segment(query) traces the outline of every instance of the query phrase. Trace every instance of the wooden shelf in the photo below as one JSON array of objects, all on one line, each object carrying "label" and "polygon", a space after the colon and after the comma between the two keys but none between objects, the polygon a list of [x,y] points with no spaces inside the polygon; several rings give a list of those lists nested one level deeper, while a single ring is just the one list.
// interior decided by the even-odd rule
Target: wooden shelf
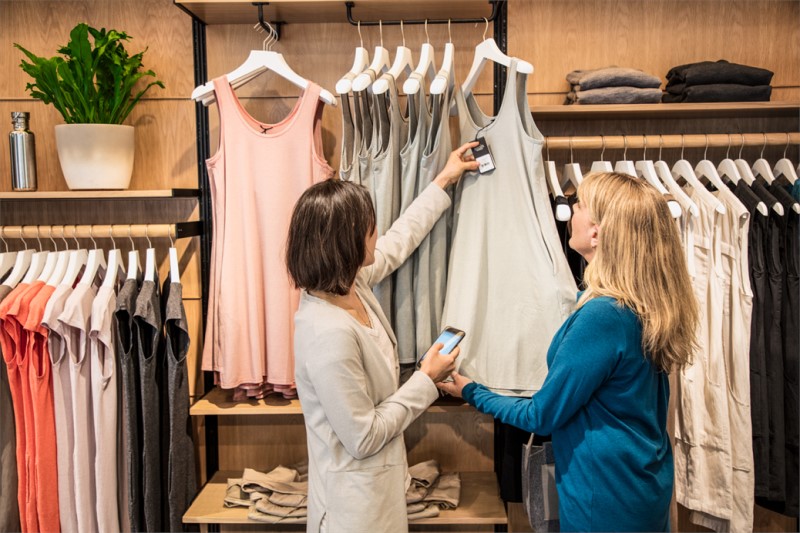
[{"label": "wooden shelf", "polygon": [[[441,511],[438,517],[414,521],[409,524],[468,525],[507,524],[507,519],[503,503],[500,498],[496,478],[494,472],[461,472],[462,484],[460,502],[458,509]],[[248,520],[246,507],[227,508],[223,505],[228,478],[241,478],[242,471],[218,471],[201,490],[183,517],[183,522],[187,524],[261,524],[268,528],[267,524]]]},{"label": "wooden shelf", "polygon": [[[406,19],[422,19],[475,18],[488,17],[492,11],[492,7],[487,0],[462,0],[458,2],[443,0],[356,0],[352,12],[354,19],[368,21]],[[264,18],[272,22],[301,23],[316,22],[347,23],[345,4],[345,0],[271,0],[268,6],[264,6]],[[175,4],[196,18],[208,24],[254,24],[257,20],[257,9],[250,0],[188,0],[182,1],[174,0]]]},{"label": "wooden shelf", "polygon": [[797,117],[800,112],[800,102],[747,102],[743,103],[702,103],[650,104],[569,105],[531,106],[534,119],[544,120],[565,119],[591,119],[660,118],[732,118],[755,117]]},{"label": "wooden shelf", "polygon": [[[196,416],[257,415],[302,415],[302,409],[298,399],[288,400],[279,395],[271,395],[264,399],[235,402],[231,400],[232,392],[216,387],[193,404],[190,408],[190,415]],[[450,397],[442,397],[426,410],[430,413],[440,413],[472,410],[474,409],[462,400]]]},{"label": "wooden shelf", "polygon": [[0,192],[0,200],[58,199],[63,200],[106,199],[164,198],[180,198],[199,197],[199,189],[166,189],[164,190],[86,190],[64,191]]}]

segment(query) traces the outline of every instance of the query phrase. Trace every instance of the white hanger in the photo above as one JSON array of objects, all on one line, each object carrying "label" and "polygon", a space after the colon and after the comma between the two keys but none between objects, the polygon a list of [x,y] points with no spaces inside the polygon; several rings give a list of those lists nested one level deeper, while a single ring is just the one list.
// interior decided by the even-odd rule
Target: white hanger
[{"label": "white hanger", "polygon": [[3,253],[0,253],[0,278],[10,271],[14,265],[16,260],[17,252],[9,252],[7,243],[3,237],[3,229],[4,228],[0,227],[0,239],[3,242],[5,250]]},{"label": "white hanger", "polygon": [[615,172],[627,174],[636,177],[636,169],[633,161],[627,159],[627,136],[623,135],[624,146],[623,159],[617,161],[614,167]]},{"label": "white hanger", "polygon": [[767,137],[764,132],[764,142],[759,159],[754,164],[752,168],[753,173],[756,177],[760,175],[769,185],[773,182],[775,178],[772,173],[772,170],[769,164],[763,157],[764,150],[766,146]]},{"label": "white hanger", "polygon": [[675,180],[666,162],[662,160],[663,137],[659,134],[659,153],[658,160],[654,164],[655,171],[668,190],[679,202],[689,212],[690,216],[696,217],[699,216],[699,208],[695,202],[691,199]]},{"label": "white hanger", "polygon": [[37,225],[37,240],[39,244],[39,251],[34,253],[32,257],[31,262],[21,283],[26,284],[30,284],[34,282],[41,273],[46,263],[49,252],[44,250],[43,249],[39,235],[39,229]]},{"label": "white hanger", "polygon": [[127,273],[126,279],[138,280],[139,276],[139,272],[141,269],[141,265],[138,250],[137,251],[131,235],[131,228],[129,225],[129,239],[131,243],[131,249],[128,254]]},{"label": "white hanger", "polygon": [[[265,49],[263,50],[252,50],[244,63],[226,75],[229,82],[234,89],[246,83],[261,73],[268,70],[274,72],[302,89],[306,89],[310,82],[292,70],[281,53]],[[192,100],[201,101],[206,107],[216,101],[213,80],[195,88],[191,95]],[[321,88],[320,99],[330,105],[336,106],[336,98],[328,91]],[[273,32],[272,25],[267,24]]]},{"label": "white hanger", "polygon": [[[549,155],[549,146],[546,145],[547,155],[547,159],[544,166],[546,180],[553,198],[557,200],[559,197],[564,198],[565,196],[560,186],[555,162],[550,160]],[[571,209],[569,205],[556,202],[555,218],[560,221],[568,221],[571,217]]]},{"label": "white hanger", "polygon": [[[731,145],[730,134],[728,134],[729,143],[728,146],[728,151],[726,151],[726,158],[717,166],[717,171],[720,176],[725,176],[735,184],[736,184],[743,179],[741,175],[738,167],[735,161],[729,158],[729,153]],[[768,216],[769,212],[767,204],[760,200],[756,206],[757,211],[764,216]]]},{"label": "white hanger", "polygon": [[76,243],[76,250],[72,251],[66,271],[63,277],[59,282],[59,285],[66,285],[73,286],[79,275],[81,270],[86,263],[88,258],[88,251],[84,248],[80,248],[80,244],[76,236],[77,232],[77,227],[75,227],[75,231],[73,234],[73,238]]},{"label": "white hanger", "polygon": [[773,170],[773,174],[776,179],[781,176],[784,176],[789,183],[793,185],[797,180],[798,176],[790,160],[785,156],[788,149],[789,141],[789,135],[787,132],[787,143],[783,154],[783,158],[777,162]]},{"label": "white hanger", "polygon": [[452,38],[450,32],[450,21],[448,18],[448,34],[449,40],[445,45],[444,57],[440,68],[433,81],[430,86],[429,90],[430,94],[443,94],[445,90],[454,85],[453,67],[454,63],[454,46],[452,43]]},{"label": "white hanger", "polygon": [[373,76],[377,77],[390,68],[390,59],[388,50],[383,45],[382,22],[379,20],[380,36],[380,45],[375,47],[372,62],[367,69],[358,75],[354,80],[352,84],[352,90],[356,92],[361,92],[371,85],[374,79]]},{"label": "white hanger", "polygon": [[113,226],[110,226],[109,235],[112,244],[112,248],[108,253],[108,262],[104,279],[102,283],[102,287],[114,288],[120,280],[124,279],[125,273],[123,269],[122,253],[117,247],[113,235]]},{"label": "white hanger", "polygon": [[25,249],[19,252],[18,252],[14,266],[11,271],[11,272],[3,282],[3,284],[12,288],[16,287],[22,279],[32,261],[34,250],[28,249],[27,244],[23,237],[23,229],[20,227],[20,235],[19,237],[23,242]]},{"label": "white hanger", "polygon": [[336,83],[335,88],[336,93],[341,95],[348,94],[352,87],[352,83],[356,76],[362,72],[369,65],[369,57],[368,52],[363,46],[363,40],[360,27],[360,19],[358,22],[358,30],[360,41],[360,46],[356,47],[353,65],[349,71]]},{"label": "white hanger", "polygon": [[705,137],[706,143],[703,158],[695,167],[695,172],[698,178],[702,180],[704,178],[711,182],[720,191],[728,189],[722,180],[714,164],[707,158],[708,142],[707,133]]},{"label": "white hanger", "polygon": [[562,187],[568,183],[572,183],[576,190],[584,178],[579,164],[574,162],[572,146],[572,137],[569,137],[570,158],[570,162],[564,165],[561,182]]},{"label": "white hanger", "polygon": [[156,269],[156,265],[155,250],[152,246],[152,244],[148,235],[148,228],[145,224],[145,236],[148,242],[148,247],[146,251],[144,278],[145,281],[155,281]]},{"label": "white hanger", "polygon": [[61,237],[65,244],[65,250],[58,253],[60,254],[52,273],[46,281],[46,285],[52,287],[56,287],[61,281],[63,279],[67,269],[72,252],[70,251],[68,242],[64,236],[65,233],[63,225]]},{"label": "white hanger", "polygon": [[49,233],[49,238],[54,246],[54,251],[49,253],[42,271],[36,280],[38,282],[46,282],[52,274],[55,268],[57,262],[63,253],[58,251],[56,243],[52,236],[52,227]]},{"label": "white hanger", "polygon": [[389,89],[389,79],[398,80],[403,73],[407,76],[411,73],[414,67],[413,62],[413,58],[411,50],[405,46],[405,39],[402,19],[400,23],[402,38],[402,45],[397,47],[394,62],[388,71],[381,75],[379,79],[372,84],[372,90],[374,94],[383,94]]},{"label": "white hanger", "polygon": [[86,267],[78,285],[89,286],[93,284],[98,276],[103,276],[108,268],[103,250],[98,248],[95,240],[93,236],[93,226],[90,226],[90,239],[95,247],[88,252],[88,257]]},{"label": "white hanger", "polygon": [[602,148],[600,157],[600,161],[594,161],[590,168],[590,172],[612,172],[613,168],[611,162],[604,160],[604,153],[606,148],[604,135],[601,135],[602,144]]},{"label": "white hanger", "polygon": [[[643,138],[644,146],[643,159],[635,163],[635,168],[636,176],[643,179],[649,183],[663,195],[668,195],[669,192],[660,180],[656,172],[655,166],[653,161],[646,158],[647,142],[646,134]],[[667,203],[673,218],[681,218],[683,211],[679,202],[675,200],[668,200]]]},{"label": "white hanger", "polygon": [[[511,64],[512,58],[502,52],[493,38],[486,39],[486,33],[488,29],[488,21],[485,17],[486,25],[483,36],[484,40],[476,46],[474,59],[470,70],[462,86],[462,90],[465,96],[471,93],[474,86],[487,60],[489,60],[507,67]],[[529,63],[522,60],[518,60],[517,67],[517,72],[524,74],[532,74],[535,68]]]},{"label": "white hanger", "polygon": [[179,261],[178,257],[177,250],[174,243],[172,233],[172,229],[170,226],[169,232],[170,246],[168,254],[169,255],[170,273],[170,283],[180,283],[180,274]]},{"label": "white hanger", "polygon": [[403,83],[403,92],[407,94],[414,94],[418,93],[421,87],[421,82],[427,78],[434,79],[436,75],[434,59],[434,50],[429,41],[427,26],[427,18],[425,24],[426,42],[422,44],[418,65],[414,71],[419,76],[411,76]]},{"label": "white hanger", "polygon": [[681,159],[675,163],[671,171],[673,177],[676,181],[682,178],[693,187],[699,196],[703,196],[707,202],[712,204],[717,212],[721,214],[726,214],[727,210],[723,203],[707,190],[697,177],[694,170],[689,162],[683,158],[684,151],[683,134],[681,136]]}]

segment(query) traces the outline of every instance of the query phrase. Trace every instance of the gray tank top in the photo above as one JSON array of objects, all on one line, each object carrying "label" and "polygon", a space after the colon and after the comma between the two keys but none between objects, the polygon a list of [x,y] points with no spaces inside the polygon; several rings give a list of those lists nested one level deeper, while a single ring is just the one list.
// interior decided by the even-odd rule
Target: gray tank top
[{"label": "gray tank top", "polygon": [[[422,76],[416,73],[410,75],[420,80],[421,88],[419,92],[408,97],[408,131],[406,143],[400,152],[401,168],[400,210],[401,215],[417,196],[417,184],[421,161],[427,138],[430,119],[430,114]],[[394,317],[393,328],[396,336],[400,364],[416,363],[417,352],[415,328],[414,271],[413,255],[399,267],[395,274],[394,299]]]},{"label": "gray tank top", "polygon": [[[452,218],[452,211],[447,211],[436,223],[429,234],[421,243],[414,256],[414,286],[416,353],[417,357],[424,354],[438,335],[441,326],[446,287],[449,228]],[[444,166],[452,149],[451,132],[449,114],[452,101],[452,93],[449,89],[444,94],[432,96],[432,111],[429,128],[421,161],[417,184],[417,195],[429,185]]]},{"label": "gray tank top", "polygon": [[339,172],[341,180],[354,181],[353,171],[358,168],[354,163],[356,155],[356,148],[359,143],[357,136],[360,132],[354,122],[353,114],[351,110],[349,93],[340,95],[342,114],[342,142],[340,156],[340,167]]},{"label": "gray tank top", "polygon": [[442,324],[466,330],[458,365],[460,372],[505,395],[530,396],[540,388],[547,373],[546,353],[553,335],[574,308],[577,289],[561,247],[550,206],[541,155],[543,138],[531,119],[525,91],[526,76],[516,73],[517,62],[512,60],[501,107],[496,117],[487,117],[457,89],[455,97],[458,108],[462,142],[474,139],[478,133],[486,140],[497,168],[483,175],[473,172],[465,173],[456,191],[456,211]]}]

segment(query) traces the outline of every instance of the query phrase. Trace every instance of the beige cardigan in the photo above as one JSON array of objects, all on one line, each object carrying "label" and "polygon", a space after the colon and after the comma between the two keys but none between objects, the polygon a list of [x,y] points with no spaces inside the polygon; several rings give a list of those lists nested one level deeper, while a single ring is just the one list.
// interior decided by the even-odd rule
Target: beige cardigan
[{"label": "beige cardigan", "polygon": [[[405,488],[407,461],[403,432],[438,396],[438,390],[427,375],[418,371],[400,388],[375,342],[357,321],[346,311],[302,291],[299,308],[295,316],[295,380],[305,419],[309,457],[309,494],[307,531],[317,533],[325,516],[327,533],[366,533],[407,531]],[[356,292],[378,317],[395,347],[395,363],[399,368],[395,337],[390,324],[370,289],[401,265],[413,252],[451,202],[448,194],[435,184],[430,184],[376,243],[375,263],[360,270],[356,279]]]}]

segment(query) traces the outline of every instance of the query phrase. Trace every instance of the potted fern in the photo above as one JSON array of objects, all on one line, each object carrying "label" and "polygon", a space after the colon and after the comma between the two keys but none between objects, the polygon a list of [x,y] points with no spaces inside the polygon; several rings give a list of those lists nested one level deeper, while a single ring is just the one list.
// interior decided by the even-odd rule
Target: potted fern
[{"label": "potted fern", "polygon": [[[145,93],[154,85],[164,88],[164,84],[156,79],[153,70],[143,70],[142,59],[144,51],[130,56],[122,44],[131,38],[124,32],[93,28],[82,22],[71,30],[69,43],[56,51],[62,55],[49,58],[39,57],[17,44],[13,45],[23,52],[29,61],[22,60],[21,67],[34,80],[25,87],[32,97],[55,107],[64,118],[65,124],[55,126],[56,142],[60,163],[69,189],[125,189],[129,186],[133,168],[134,144],[134,127],[122,124]],[[155,78],[134,94],[134,87],[145,77]]]}]

